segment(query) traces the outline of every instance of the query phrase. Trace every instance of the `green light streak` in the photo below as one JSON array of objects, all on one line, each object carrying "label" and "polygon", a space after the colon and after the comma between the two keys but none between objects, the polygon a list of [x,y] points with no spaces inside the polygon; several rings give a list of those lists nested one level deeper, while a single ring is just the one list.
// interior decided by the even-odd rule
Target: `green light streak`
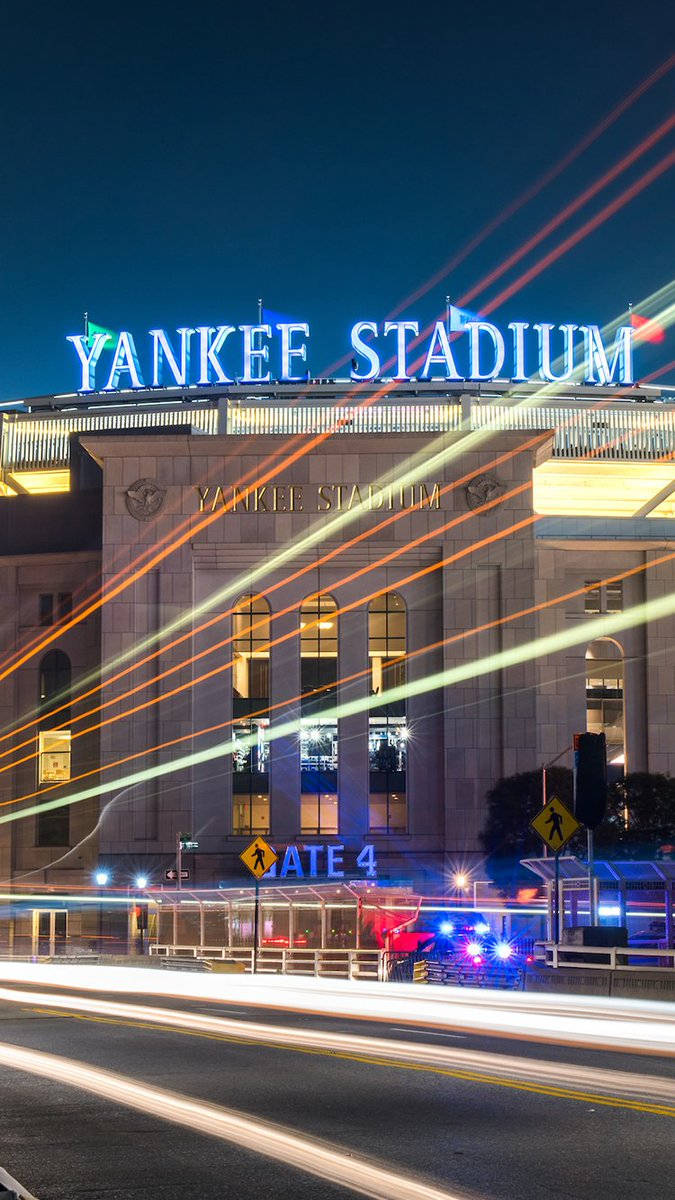
[{"label": "green light streak", "polygon": [[[319,519],[305,535],[282,548],[273,556],[216,591],[207,598],[108,661],[97,670],[78,680],[78,688],[83,688],[99,679],[99,670],[102,674],[113,672],[127,661],[141,656],[162,639],[167,638],[221,605],[252,592],[253,586],[271,573],[280,569],[292,559],[337,536],[350,524],[362,518],[365,509],[357,507],[326,520]],[[376,480],[373,486],[383,488],[393,485],[404,487],[430,478],[452,461],[478,448],[496,432],[503,431],[499,416],[474,431],[441,434],[407,459],[408,465],[394,467]],[[565,394],[570,384],[581,380],[585,368],[579,364],[570,380],[563,383],[545,383],[530,396],[520,396],[515,404],[508,403],[518,392],[518,385],[495,402],[493,407],[509,406],[513,411],[541,407],[544,402]],[[637,311],[649,314],[660,304],[675,296],[675,280],[636,304]],[[675,301],[653,314],[664,327],[675,323]],[[604,339],[615,334],[618,327],[629,320],[630,312],[626,310],[602,329]],[[560,369],[563,360],[560,356],[553,364],[554,371]],[[521,430],[524,437],[536,435],[537,430]],[[448,436],[456,439],[448,446]]]},{"label": "green light streak", "polygon": [[[614,634],[643,623],[664,619],[675,613],[675,591],[665,596],[639,604],[622,612],[598,617],[484,658],[467,662],[376,695],[363,697],[322,712],[322,718],[337,720],[388,703],[419,695],[553,654],[576,645]],[[10,823],[38,813],[76,804],[118,789],[161,778],[232,753],[235,743],[232,738],[210,747],[181,757],[41,804],[36,804],[0,816],[0,825]],[[298,734],[301,728],[301,720],[296,720],[271,727],[268,736],[269,741]],[[244,742],[253,745],[257,737],[236,739],[239,746]]]}]

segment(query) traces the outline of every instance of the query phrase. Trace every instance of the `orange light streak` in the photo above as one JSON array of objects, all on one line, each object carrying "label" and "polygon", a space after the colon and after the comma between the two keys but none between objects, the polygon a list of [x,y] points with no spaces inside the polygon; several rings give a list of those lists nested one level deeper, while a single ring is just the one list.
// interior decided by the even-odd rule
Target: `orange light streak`
[{"label": "orange light streak", "polygon": [[[599,586],[605,586],[626,579],[675,559],[675,552],[671,552],[622,572],[579,587],[568,592],[454,634],[398,656],[397,661],[404,662],[545,610],[579,597]],[[74,783],[146,756],[222,730],[236,724],[239,718],[230,719],[163,742],[84,772],[71,778],[68,783]],[[306,699],[331,691],[369,675],[372,669],[369,665],[361,670],[338,678],[335,682],[312,689],[247,714],[247,720],[265,716]],[[40,796],[64,786],[60,782],[16,798],[0,802],[0,807],[14,805]]]},{"label": "orange light streak", "polygon": [[[36,725],[46,716],[50,718],[69,709],[157,658],[232,615],[236,608],[236,604],[226,610],[211,617],[118,672],[110,678],[51,710],[0,736],[0,743]],[[334,547],[315,560],[252,596],[254,602],[268,596],[328,562],[364,540],[368,539],[390,525],[414,512],[429,507],[424,501],[418,501],[412,508],[393,513],[367,529]],[[467,483],[479,473],[496,468],[519,454],[544,442],[549,436],[549,430],[536,434],[513,450],[506,452],[440,488],[438,494],[443,495]],[[186,666],[222,647],[230,638],[192,656],[176,666],[173,670]],[[0,752],[0,758],[28,744],[28,740],[14,745],[10,750]],[[78,720],[99,711],[102,705],[74,718]],[[259,622],[242,632],[250,632],[264,622]],[[109,704],[122,699],[122,695],[117,695]],[[370,570],[380,565],[380,560],[371,565]],[[272,621],[282,614],[272,614]],[[409,549],[408,542],[401,549]],[[162,676],[155,676],[149,684]],[[338,581],[336,588],[344,581]]]},{"label": "orange light streak", "polygon": [[[344,577],[334,587],[343,586],[426,541],[461,523],[495,507],[506,500],[531,489],[533,483],[529,481],[471,511],[450,520],[444,525],[429,531],[386,555],[376,563],[367,564]],[[117,722],[184,692],[232,668],[236,660],[232,659],[161,694],[76,732],[71,736],[73,740]],[[231,635],[222,641],[145,681],[75,718],[79,721],[134,695],[232,642],[236,635]],[[528,518],[484,539],[401,580],[401,585],[417,579],[449,563],[527,526],[540,517]],[[334,615],[339,616],[385,593],[389,588],[385,586],[371,593],[335,610]],[[266,643],[264,648],[269,649],[299,636],[301,631],[293,629]],[[275,615],[277,619],[299,608],[307,600],[322,594],[317,592],[278,611]],[[0,767],[3,772],[35,758],[38,751],[33,752]],[[269,623],[266,617],[246,628],[246,633]],[[305,631],[319,625],[318,618],[305,626]],[[3,756],[11,754],[18,746],[3,752]],[[33,744],[32,738],[21,745]]]},{"label": "orange light streak", "polygon": [[[105,590],[104,594],[84,606],[81,611],[43,637],[35,644],[22,652],[0,670],[0,682],[66,631],[78,624],[129,587],[170,554],[176,551],[195,534],[223,515],[235,503],[231,499],[220,509],[196,522],[193,528],[186,529],[163,550],[157,548],[143,568],[137,567],[132,573]],[[535,277],[626,204],[663,173],[675,162],[675,150],[660,161],[592,218],[546,255],[484,307],[484,313],[492,311],[523,286]],[[316,435],[307,443],[286,457],[278,466],[285,468],[291,465],[329,437],[344,423],[344,417],[323,433]],[[364,399],[360,407],[369,407],[395,387],[395,380]],[[256,486],[262,486],[272,478],[272,467],[256,480]],[[460,304],[466,303],[475,293],[471,292],[459,299]],[[279,451],[275,451],[263,461],[269,464]],[[344,405],[348,400],[346,396],[336,407]],[[237,486],[249,476],[245,475]],[[352,396],[359,389],[353,389]]]}]

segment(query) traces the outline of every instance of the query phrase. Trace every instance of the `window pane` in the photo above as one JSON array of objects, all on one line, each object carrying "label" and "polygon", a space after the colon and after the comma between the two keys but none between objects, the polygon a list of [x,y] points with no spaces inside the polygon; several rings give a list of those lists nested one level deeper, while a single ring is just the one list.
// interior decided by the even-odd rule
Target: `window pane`
[{"label": "window pane", "polygon": [[39,784],[51,782],[64,782],[69,780],[71,776],[71,732],[66,730],[54,730],[52,731],[43,731],[38,734],[38,780]]},{"label": "window pane", "polygon": [[619,612],[623,610],[623,581],[620,580],[606,586],[606,607],[608,613]]},{"label": "window pane", "polygon": [[369,800],[369,831],[372,833],[384,833],[388,832],[387,821],[387,794],[375,795],[371,794]]},{"label": "window pane", "polygon": [[53,594],[39,594],[39,609],[38,618],[40,626],[47,626],[53,623]]},{"label": "window pane", "polygon": [[58,614],[59,618],[65,618],[71,615],[72,611],[72,593],[68,592],[58,594]]},{"label": "window pane", "polygon": [[263,794],[243,797],[235,796],[233,802],[233,834],[269,833],[269,797]]},{"label": "window pane", "polygon": [[600,587],[598,583],[594,581],[586,581],[584,586],[588,589],[585,594],[585,612],[588,614],[598,614],[601,610],[601,604]]}]

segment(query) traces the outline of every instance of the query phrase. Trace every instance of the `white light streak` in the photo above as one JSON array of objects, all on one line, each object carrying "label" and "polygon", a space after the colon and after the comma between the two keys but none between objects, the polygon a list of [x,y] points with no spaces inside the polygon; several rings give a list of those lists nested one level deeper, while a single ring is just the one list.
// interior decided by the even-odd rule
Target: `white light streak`
[{"label": "white light streak", "polygon": [[181,1010],[107,1001],[89,997],[18,991],[0,988],[0,1000],[31,1006],[43,1006],[131,1022],[138,1021],[163,1027],[299,1050],[318,1050],[348,1055],[368,1056],[398,1064],[407,1063],[452,1071],[462,1071],[559,1088],[567,1088],[617,1097],[675,1105],[675,1079],[493,1053],[376,1037],[261,1023],[218,1016],[213,1017]]},{"label": "white light streak", "polygon": [[598,997],[516,992],[500,993],[488,989],[419,987],[415,985],[278,976],[225,975],[172,971],[170,980],[158,969],[31,963],[9,960],[0,963],[0,981],[46,985],[97,992],[168,997],[244,1005],[388,1022],[554,1043],[675,1056],[675,1015],[672,1004]]},{"label": "white light streak", "polygon": [[327,1143],[299,1135],[281,1126],[250,1117],[231,1109],[200,1101],[137,1081],[128,1077],[55,1055],[0,1043],[0,1062],[9,1067],[84,1090],[105,1099],[193,1130],[202,1135],[210,1135],[330,1182],[379,1200],[456,1200],[450,1192],[418,1181],[352,1153],[340,1152]]}]

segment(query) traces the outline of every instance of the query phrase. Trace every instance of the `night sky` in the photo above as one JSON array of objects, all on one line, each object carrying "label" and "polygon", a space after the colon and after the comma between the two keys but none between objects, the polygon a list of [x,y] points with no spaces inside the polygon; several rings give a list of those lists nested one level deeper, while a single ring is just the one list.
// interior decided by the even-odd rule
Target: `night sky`
[{"label": "night sky", "polygon": [[[83,310],[102,325],[133,330],[142,345],[147,328],[254,321],[259,294],[268,307],[311,324],[311,368],[316,376],[348,346],[349,327],[358,319],[380,320],[666,59],[675,44],[672,7],[665,3],[592,3],[577,5],[435,3],[414,4],[119,4],[15,5],[0,28],[2,183],[0,399],[71,390],[78,384],[75,357],[64,335],[81,332]],[[604,323],[675,276],[674,189],[671,171],[500,309],[495,318]],[[426,322],[442,308],[446,291],[458,296],[652,130],[673,110],[675,69],[648,92],[563,175],[408,312]],[[672,132],[544,245],[548,249],[674,147]],[[638,376],[675,357],[675,334],[662,345],[637,350]],[[480,309],[495,288],[470,305]]]}]

